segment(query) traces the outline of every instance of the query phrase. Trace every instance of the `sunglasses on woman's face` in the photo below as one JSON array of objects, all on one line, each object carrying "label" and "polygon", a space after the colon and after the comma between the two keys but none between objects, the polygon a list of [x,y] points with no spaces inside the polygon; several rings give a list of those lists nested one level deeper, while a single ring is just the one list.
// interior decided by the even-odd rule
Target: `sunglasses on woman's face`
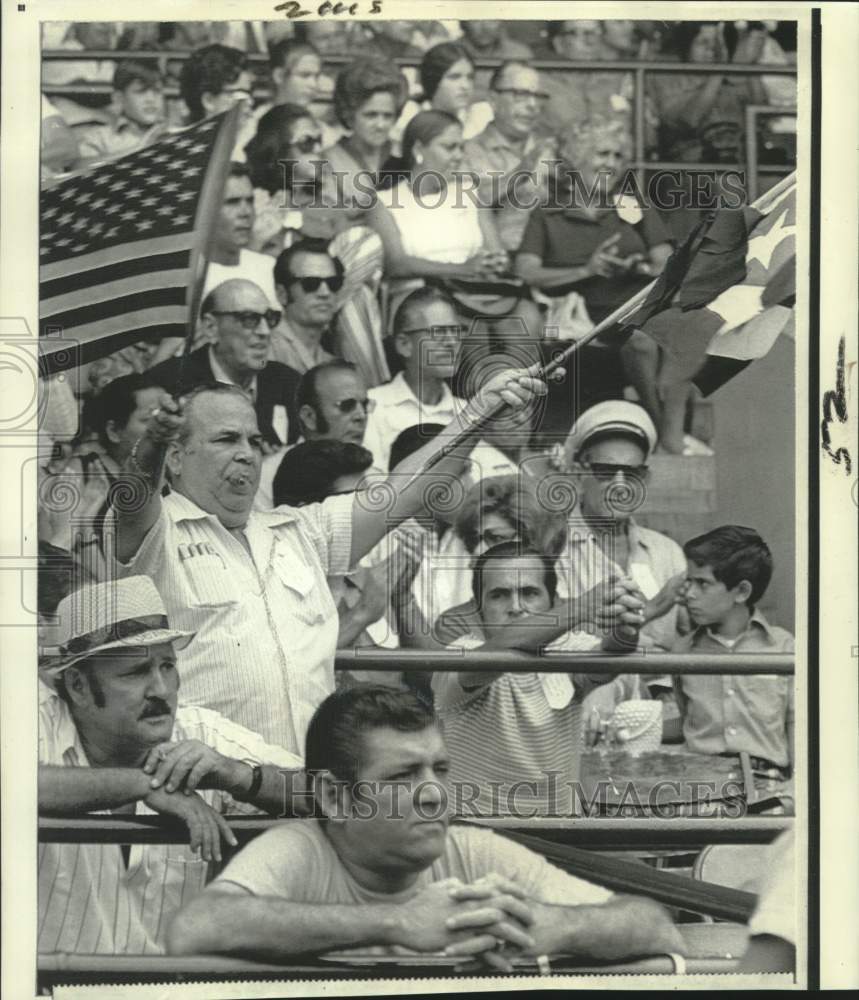
[{"label": "sunglasses on woman's face", "polygon": [[360,406],[365,415],[371,413],[375,407],[375,401],[368,398],[357,398],[351,397],[336,402],[334,405],[341,414],[348,415],[354,412]]},{"label": "sunglasses on woman's face", "polygon": [[306,154],[322,148],[322,139],[320,135],[314,136],[307,136],[292,143],[293,148],[302,153]]},{"label": "sunglasses on woman's face", "polygon": [[610,481],[614,479],[616,475],[621,474],[626,478],[644,478],[648,472],[648,467],[646,464],[635,466],[621,464],[599,463],[585,464],[586,470],[596,478],[601,481]]}]

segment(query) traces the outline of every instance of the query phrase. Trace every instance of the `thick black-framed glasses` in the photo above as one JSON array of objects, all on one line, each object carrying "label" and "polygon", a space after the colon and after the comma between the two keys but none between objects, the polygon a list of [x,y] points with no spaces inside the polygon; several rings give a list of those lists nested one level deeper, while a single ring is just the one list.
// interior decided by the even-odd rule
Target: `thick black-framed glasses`
[{"label": "thick black-framed glasses", "polygon": [[323,283],[326,285],[330,292],[335,293],[339,291],[343,285],[343,277],[336,274],[334,275],[321,277],[315,276],[300,277],[296,276],[292,276],[292,283],[299,284],[303,291],[308,294],[317,292]]},{"label": "thick black-framed glasses", "polygon": [[237,320],[247,332],[252,332],[258,329],[260,322],[264,320],[269,329],[273,330],[280,321],[282,314],[280,310],[269,309],[264,312],[229,310],[211,310],[211,314],[217,316],[230,316]]}]

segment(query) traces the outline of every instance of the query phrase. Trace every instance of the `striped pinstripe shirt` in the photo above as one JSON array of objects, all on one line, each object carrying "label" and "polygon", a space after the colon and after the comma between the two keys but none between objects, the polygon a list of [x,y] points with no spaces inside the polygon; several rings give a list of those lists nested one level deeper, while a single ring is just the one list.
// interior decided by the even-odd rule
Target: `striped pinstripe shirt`
[{"label": "striped pinstripe shirt", "polygon": [[337,611],[326,578],[348,572],[351,544],[352,496],[341,496],[301,508],[282,507],[268,512],[252,511],[245,529],[251,554],[217,519],[177,492],[163,498],[163,512],[130,562],[119,566],[120,575],[150,575],[164,601],[172,628],[197,631],[191,643],[178,653],[181,703],[207,706],[297,755],[302,755],[306,730],[314,710],[334,689],[334,660],[339,626]]},{"label": "striped pinstripe shirt", "polygon": [[[464,689],[457,673],[435,673],[432,683],[438,710],[451,760],[450,779],[454,788],[454,810],[462,815],[576,815],[579,801],[572,786],[578,780],[582,741],[582,707],[571,684],[566,702],[553,708],[547,691],[567,674],[507,673],[476,689]],[[476,635],[465,635],[451,645],[466,650],[480,647],[484,640]],[[562,648],[578,648],[577,636],[568,633],[569,640],[562,643]]]},{"label": "striped pinstripe shirt", "polygon": [[[67,952],[121,954],[163,953],[166,928],[173,914],[204,888],[209,866],[186,845],[132,845],[127,869],[118,844],[44,844],[40,845],[38,867],[38,951],[43,952]],[[175,741],[195,739],[234,759],[251,759],[284,767],[300,767],[302,761],[279,747],[268,745],[257,735],[205,708],[179,707],[171,739]],[[76,727],[65,703],[53,693],[41,696],[39,735],[39,763],[49,765],[87,768],[89,764]],[[219,813],[258,812],[252,806],[237,802],[224,792],[209,790],[198,793]],[[155,814],[139,800],[134,811],[138,816]]]}]

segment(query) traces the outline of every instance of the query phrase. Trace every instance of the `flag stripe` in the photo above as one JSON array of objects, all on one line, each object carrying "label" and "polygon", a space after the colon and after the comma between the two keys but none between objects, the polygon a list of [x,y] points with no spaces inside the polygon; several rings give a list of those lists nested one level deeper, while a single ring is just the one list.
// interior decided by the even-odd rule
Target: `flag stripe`
[{"label": "flag stripe", "polygon": [[[177,270],[187,270],[190,251],[181,250],[176,252],[135,258],[108,265],[88,273],[88,282],[94,285],[108,284],[124,278],[146,274],[150,272],[160,272],[168,274]],[[80,287],[80,276],[76,273],[41,282],[39,289],[40,298],[44,304],[54,298],[73,291]]]},{"label": "flag stripe", "polygon": [[97,324],[104,319],[110,319],[121,316],[124,311],[133,316],[140,312],[141,299],[145,302],[147,308],[176,305],[184,306],[187,290],[184,284],[180,287],[156,288],[141,294],[134,292],[105,301],[51,314],[43,314],[43,320],[50,320],[51,324],[69,331],[78,326]]},{"label": "flag stripe", "polygon": [[194,233],[189,231],[149,240],[140,240],[111,247],[89,254],[44,264],[40,268],[40,277],[42,281],[47,281],[73,273],[83,272],[128,260],[133,260],[179,250],[190,250],[194,240]]},{"label": "flag stripe", "polygon": [[[181,268],[170,270],[148,271],[113,281],[101,283],[94,287],[78,288],[61,295],[43,299],[42,315],[46,318],[60,312],[71,310],[137,293],[141,294],[161,287],[185,288],[187,283],[187,268]],[[184,261],[187,265],[187,253]]]},{"label": "flag stripe", "polygon": [[53,338],[43,337],[42,353],[39,359],[39,375],[44,377],[79,367],[103,356],[120,350],[140,340],[142,333],[156,339],[180,336],[184,333],[184,313],[178,322],[161,322],[162,312],[157,319],[147,318],[144,328],[127,330],[117,333],[103,333],[88,342],[72,346],[68,340],[60,340],[61,346],[54,347],[51,342]]}]

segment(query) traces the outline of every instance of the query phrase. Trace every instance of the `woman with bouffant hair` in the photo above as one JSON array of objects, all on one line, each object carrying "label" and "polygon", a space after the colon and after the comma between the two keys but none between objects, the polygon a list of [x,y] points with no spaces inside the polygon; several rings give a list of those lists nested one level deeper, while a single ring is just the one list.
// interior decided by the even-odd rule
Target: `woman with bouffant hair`
[{"label": "woman with bouffant hair", "polygon": [[323,152],[331,170],[350,175],[362,170],[375,176],[391,154],[390,133],[407,100],[408,84],[405,77],[396,66],[376,56],[359,57],[343,68],[337,77],[333,95],[335,114],[349,133]]}]

